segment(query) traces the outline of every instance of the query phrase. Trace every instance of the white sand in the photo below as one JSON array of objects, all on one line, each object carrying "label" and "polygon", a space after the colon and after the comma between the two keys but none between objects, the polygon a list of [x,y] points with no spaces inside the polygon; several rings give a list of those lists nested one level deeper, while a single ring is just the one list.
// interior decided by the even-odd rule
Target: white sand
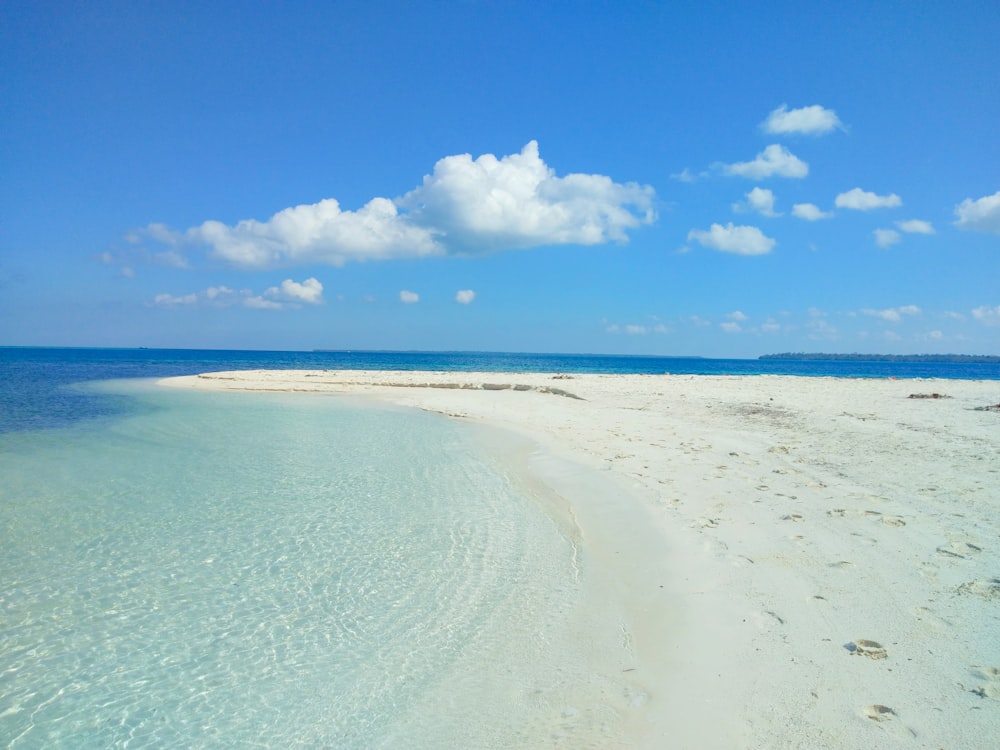
[{"label": "white sand", "polygon": [[[1000,381],[868,380],[764,376],[724,377],[329,371],[252,371],[170,379],[169,384],[217,389],[329,391],[362,395],[500,426],[531,437],[554,455],[600,471],[627,491],[615,499],[624,514],[636,502],[649,509],[655,572],[635,571],[636,601],[660,597],[676,611],[669,628],[645,627],[639,612],[634,645],[643,665],[664,667],[665,679],[650,679],[646,741],[650,748],[992,748],[1000,746],[1000,412],[974,409],[1000,402]],[[948,398],[908,398],[936,392]]]}]

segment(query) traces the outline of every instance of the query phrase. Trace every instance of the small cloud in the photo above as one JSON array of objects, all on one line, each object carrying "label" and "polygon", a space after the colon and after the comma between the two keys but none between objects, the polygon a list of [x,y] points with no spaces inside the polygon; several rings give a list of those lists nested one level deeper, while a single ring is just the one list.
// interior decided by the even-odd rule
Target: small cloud
[{"label": "small cloud", "polygon": [[901,238],[899,232],[891,229],[875,229],[873,233],[874,235],[876,244],[880,247],[887,247],[899,243]]},{"label": "small cloud", "polygon": [[322,303],[322,284],[314,278],[310,278],[300,283],[287,278],[280,286],[270,287],[258,296],[248,289],[238,291],[224,285],[209,287],[203,291],[180,296],[161,294],[154,296],[153,305],[161,307],[176,307],[194,305],[217,307],[241,306],[253,309],[278,310],[301,307],[302,303],[315,305]]},{"label": "small cloud", "polygon": [[698,180],[698,179],[705,174],[697,175],[691,172],[689,168],[685,167],[680,173],[671,174],[670,178],[677,181],[687,183],[692,183]]},{"label": "small cloud", "polygon": [[756,212],[767,217],[777,217],[782,215],[774,211],[775,196],[771,190],[757,187],[745,194],[746,200],[732,204],[733,210],[739,212]]},{"label": "small cloud", "polygon": [[835,207],[856,210],[867,211],[879,208],[897,207],[902,205],[902,201],[898,195],[894,194],[883,196],[870,192],[865,191],[860,188],[855,188],[836,196]]},{"label": "small cloud", "polygon": [[707,327],[711,325],[711,322],[696,315],[688,317],[690,322],[697,327]]},{"label": "small cloud", "polygon": [[920,308],[914,305],[910,305],[893,308],[889,308],[880,310],[872,309],[863,309],[862,312],[865,315],[878,318],[885,321],[896,323],[901,321],[904,315],[917,315],[921,312]]},{"label": "small cloud", "polygon": [[959,229],[995,233],[1000,234],[1000,190],[997,193],[974,200],[966,199],[955,208],[955,214],[958,218],[954,223]]},{"label": "small cloud", "polygon": [[402,290],[399,294],[399,298],[402,303],[407,304],[413,304],[419,302],[420,297],[417,293],[410,291],[406,290]]},{"label": "small cloud", "polygon": [[281,310],[284,306],[279,302],[258,296],[252,296],[246,298],[243,302],[244,306],[252,309],[271,310]]},{"label": "small cloud", "polygon": [[470,304],[475,298],[475,292],[472,290],[461,290],[456,293],[455,301],[461,304]]},{"label": "small cloud", "polygon": [[732,320],[742,322],[748,320],[748,316],[740,311],[735,311],[728,314],[727,317]]},{"label": "small cloud", "polygon": [[154,296],[154,305],[161,307],[176,307],[196,304],[198,301],[198,296],[193,293],[181,296],[176,296],[165,293]]},{"label": "small cloud", "polygon": [[764,131],[771,134],[790,134],[823,135],[837,128],[843,129],[843,125],[834,111],[818,105],[814,105],[790,110],[783,104],[771,112],[768,117],[761,126]]},{"label": "small cloud", "polygon": [[902,231],[907,233],[926,234],[934,234],[935,231],[931,223],[923,220],[911,219],[912,220],[899,221],[895,222],[897,227]]},{"label": "small cloud", "polygon": [[637,324],[629,324],[625,326],[625,333],[629,335],[644,335],[648,333],[648,330],[646,326]]},{"label": "small cloud", "polygon": [[946,311],[944,314],[945,317],[954,320],[961,321],[965,321],[965,316],[957,311]]},{"label": "small cloud", "polygon": [[724,322],[719,324],[721,329],[725,332],[729,334],[733,334],[738,333],[742,331],[741,325],[737,322]]},{"label": "small cloud", "polygon": [[798,158],[781,145],[771,144],[759,153],[753,161],[730,164],[720,164],[716,165],[725,175],[738,176],[754,179],[761,179],[773,176],[792,178],[804,178],[808,173],[808,164]]},{"label": "small cloud", "polygon": [[817,206],[811,203],[793,204],[792,213],[795,217],[809,221],[814,221],[831,218],[835,215],[832,211],[828,212],[824,212]]},{"label": "small cloud", "polygon": [[811,319],[807,325],[809,331],[808,336],[809,340],[828,341],[839,339],[839,332],[837,328],[829,323],[821,317]]},{"label": "small cloud", "polygon": [[780,324],[772,319],[768,319],[761,327],[761,331],[766,334],[771,334],[779,332],[781,328]]},{"label": "small cloud", "polygon": [[730,221],[725,227],[714,222],[708,230],[691,230],[688,235],[688,241],[693,240],[705,247],[731,253],[746,255],[759,255],[769,253],[776,244],[775,240],[764,235],[759,228],[751,226],[735,226]]},{"label": "small cloud", "polygon": [[976,308],[971,311],[973,318],[989,326],[1000,325],[1000,304],[994,307],[982,306]]},{"label": "small cloud", "polygon": [[308,304],[320,304],[324,301],[322,297],[323,285],[316,279],[311,277],[300,283],[287,279],[278,287],[272,287],[266,291],[264,295],[274,299],[292,302],[300,302]]}]

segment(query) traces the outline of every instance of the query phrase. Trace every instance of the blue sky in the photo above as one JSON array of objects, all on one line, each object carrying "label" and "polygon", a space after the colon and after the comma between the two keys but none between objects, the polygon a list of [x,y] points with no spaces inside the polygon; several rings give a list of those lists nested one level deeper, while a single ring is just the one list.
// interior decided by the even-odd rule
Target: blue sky
[{"label": "blue sky", "polygon": [[334,348],[588,352],[745,357],[780,351],[1000,353],[1000,3],[980,2],[612,3],[608,2],[56,3],[8,0],[0,12],[0,344],[285,349]]}]

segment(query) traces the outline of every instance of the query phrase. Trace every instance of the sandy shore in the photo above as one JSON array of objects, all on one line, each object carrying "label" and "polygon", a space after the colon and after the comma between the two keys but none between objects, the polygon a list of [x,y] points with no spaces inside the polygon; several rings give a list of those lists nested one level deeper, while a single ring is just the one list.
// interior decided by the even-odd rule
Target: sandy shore
[{"label": "sandy shore", "polygon": [[725,377],[330,371],[248,371],[175,378],[165,384],[210,389],[316,391],[357,394],[495,425],[526,435],[560,458],[603,472],[625,490],[620,501],[647,505],[671,580],[661,594],[680,604],[677,621],[669,633],[642,633],[636,648],[662,648],[672,677],[650,696],[650,747],[705,748],[993,748],[1000,737],[1000,413],[980,408],[1000,403],[1000,381],[870,380],[765,376]]}]

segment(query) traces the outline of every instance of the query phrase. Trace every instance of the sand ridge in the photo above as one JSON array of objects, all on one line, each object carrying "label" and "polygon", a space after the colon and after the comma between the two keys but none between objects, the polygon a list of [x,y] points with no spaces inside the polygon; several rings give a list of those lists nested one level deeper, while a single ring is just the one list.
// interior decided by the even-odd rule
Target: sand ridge
[{"label": "sand ridge", "polygon": [[169,385],[213,389],[328,392],[362,395],[505,427],[537,440],[554,454],[607,474],[652,509],[663,541],[663,554],[675,576],[672,593],[685,603],[681,628],[664,646],[669,650],[673,677],[651,699],[651,747],[730,748],[869,747],[992,748],[1000,734],[1000,414],[981,407],[1000,403],[1000,382],[975,381],[812,378],[773,376],[577,375],[530,373],[315,371],[245,371],[169,379]]}]

